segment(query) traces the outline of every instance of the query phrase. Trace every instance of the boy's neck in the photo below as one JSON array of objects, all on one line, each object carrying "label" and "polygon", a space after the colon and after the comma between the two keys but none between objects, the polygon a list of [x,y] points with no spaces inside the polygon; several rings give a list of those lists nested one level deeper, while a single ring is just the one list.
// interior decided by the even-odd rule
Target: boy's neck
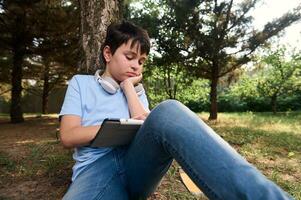
[{"label": "boy's neck", "polygon": [[120,83],[120,81],[116,80],[106,69],[105,72],[100,76],[105,77],[109,77],[116,81],[119,85]]}]

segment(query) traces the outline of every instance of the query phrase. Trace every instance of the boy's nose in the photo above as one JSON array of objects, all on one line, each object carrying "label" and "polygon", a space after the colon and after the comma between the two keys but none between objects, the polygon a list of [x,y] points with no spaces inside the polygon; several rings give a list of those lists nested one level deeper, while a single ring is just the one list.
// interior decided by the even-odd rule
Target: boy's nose
[{"label": "boy's nose", "polygon": [[140,67],[139,63],[138,62],[134,62],[131,64],[131,68],[135,71],[137,71]]}]

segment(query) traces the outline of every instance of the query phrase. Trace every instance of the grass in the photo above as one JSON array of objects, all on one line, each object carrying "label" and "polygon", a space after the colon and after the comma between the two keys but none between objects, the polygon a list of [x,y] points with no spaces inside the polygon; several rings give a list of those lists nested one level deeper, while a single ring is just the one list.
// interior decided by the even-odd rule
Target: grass
[{"label": "grass", "polygon": [[[26,116],[26,122],[22,124],[14,125],[7,123],[8,116],[1,114],[0,121],[4,120],[1,125],[0,142],[0,199],[20,199],[25,196],[28,199],[60,199],[67,189],[71,175],[71,170],[73,163],[71,150],[64,149],[56,139],[55,133],[58,123],[56,116],[47,115],[39,116],[32,114]],[[294,112],[280,113],[276,115],[269,113],[225,113],[219,114],[219,119],[214,122],[207,122],[208,113],[200,113],[199,116],[204,119],[213,129],[227,141],[250,162],[258,168],[267,176],[278,184],[286,191],[292,195],[298,200],[301,200],[301,112]],[[161,200],[170,199],[188,199],[197,200],[204,199],[193,196],[189,193],[183,185],[180,179],[179,172],[180,165],[174,162],[155,193],[150,199],[157,199]]]},{"label": "grass", "polygon": [[0,153],[0,166],[4,168],[6,172],[7,171],[13,171],[15,168],[15,162],[13,161],[6,155],[1,152]]}]

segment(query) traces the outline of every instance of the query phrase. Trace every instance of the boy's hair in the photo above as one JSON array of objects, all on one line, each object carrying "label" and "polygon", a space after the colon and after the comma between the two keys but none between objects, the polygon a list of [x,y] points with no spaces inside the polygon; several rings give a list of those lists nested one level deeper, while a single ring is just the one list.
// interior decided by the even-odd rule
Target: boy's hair
[{"label": "boy's hair", "polygon": [[102,46],[101,48],[100,55],[100,61],[101,61],[105,64],[107,63],[106,62],[103,56],[103,50],[105,46],[109,46],[112,54],[113,56],[118,47],[132,39],[131,46],[131,48],[135,46],[138,42],[138,46],[140,49],[140,53],[142,54],[146,53],[148,56],[150,49],[150,40],[147,31],[137,26],[130,22],[126,21],[122,21],[121,23],[114,23],[108,26],[105,41]]}]

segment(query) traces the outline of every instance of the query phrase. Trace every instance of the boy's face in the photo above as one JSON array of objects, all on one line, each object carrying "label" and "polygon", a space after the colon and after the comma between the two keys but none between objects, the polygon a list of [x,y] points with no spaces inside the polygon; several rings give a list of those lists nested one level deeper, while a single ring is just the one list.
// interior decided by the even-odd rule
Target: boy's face
[{"label": "boy's face", "polygon": [[143,65],[146,59],[147,59],[147,55],[144,53],[145,54],[140,54],[140,48],[139,43],[138,43],[131,48],[131,44],[132,42],[130,39],[128,42],[123,44],[118,47],[113,56],[112,54],[109,46],[106,46],[103,51],[103,54],[106,61],[106,69],[104,74],[113,78],[119,83],[130,77],[137,76],[141,74],[143,70]]}]

